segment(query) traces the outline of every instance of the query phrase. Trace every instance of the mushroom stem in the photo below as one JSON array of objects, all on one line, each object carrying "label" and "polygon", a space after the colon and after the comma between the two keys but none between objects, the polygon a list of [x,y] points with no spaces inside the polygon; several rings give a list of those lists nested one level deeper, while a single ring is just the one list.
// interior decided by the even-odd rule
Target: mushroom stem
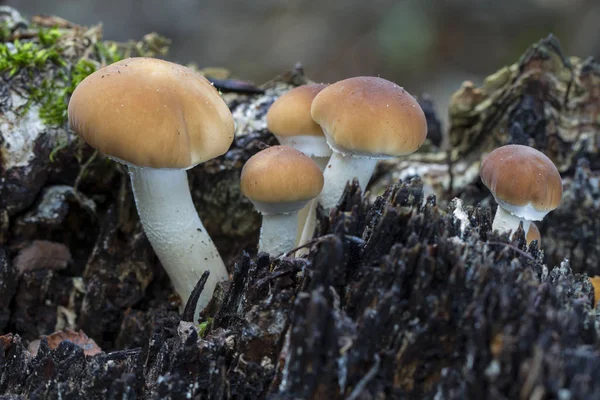
[{"label": "mushroom stem", "polygon": [[319,202],[327,212],[337,204],[346,186],[347,182],[357,178],[360,186],[364,191],[372,175],[378,161],[378,159],[374,158],[350,156],[336,151],[334,151],[324,171],[324,188],[319,197],[313,201],[306,221],[299,245],[303,245],[312,239],[316,223],[316,207]]},{"label": "mushroom stem", "polygon": [[322,172],[323,171],[324,171],[329,162],[330,158],[330,156],[322,157],[312,156],[311,159],[318,165]]},{"label": "mushroom stem", "polygon": [[519,225],[522,221],[524,232],[527,232],[529,228],[531,222],[520,218],[512,214],[505,210],[502,206],[498,205],[495,217],[494,218],[492,226],[492,230],[502,233],[511,231],[511,235],[515,233],[519,227]]},{"label": "mushroom stem", "polygon": [[217,283],[228,279],[227,270],[215,246],[203,225],[194,206],[188,184],[186,170],[145,168],[129,165],[129,172],[137,209],[146,235],[169,277],[174,288],[181,298],[183,307],[187,301],[195,285],[205,270],[211,272],[198,301],[194,317],[196,321],[198,313],[209,303]]},{"label": "mushroom stem", "polygon": [[314,159],[315,157],[324,158],[330,158],[331,150],[327,143],[325,136],[321,135],[317,136],[309,135],[304,135],[288,136],[276,135],[279,142],[282,145],[294,148],[310,156]]},{"label": "mushroom stem", "polygon": [[324,188],[319,197],[318,200],[326,210],[333,208],[339,200],[345,188],[347,183],[357,177],[360,186],[364,192],[379,159],[373,158],[352,156],[334,151],[324,171]]},{"label": "mushroom stem", "polygon": [[[304,227],[311,209],[312,208],[316,208],[316,201],[317,200],[313,199],[303,208],[298,212],[298,219],[297,230],[296,243],[298,244],[301,238]],[[312,159],[319,167],[323,171],[324,171],[329,161],[329,157],[319,157],[313,156]]]},{"label": "mushroom stem", "polygon": [[298,218],[298,211],[284,214],[263,214],[258,250],[266,252],[273,256],[292,250],[295,246],[295,240],[296,238],[294,234],[297,230]]}]

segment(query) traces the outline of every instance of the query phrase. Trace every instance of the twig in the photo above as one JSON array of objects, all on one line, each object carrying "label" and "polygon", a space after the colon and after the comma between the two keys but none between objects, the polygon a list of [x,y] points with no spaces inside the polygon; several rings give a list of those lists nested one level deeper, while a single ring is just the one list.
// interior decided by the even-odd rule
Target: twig
[{"label": "twig", "polygon": [[[329,239],[340,236],[336,234],[328,234],[314,239],[285,253],[283,253],[276,258],[282,258],[289,257],[290,255],[303,248],[310,247],[315,244],[317,244]],[[360,245],[364,245],[366,243],[363,239],[356,236],[349,235],[343,234],[343,238]]]},{"label": "twig", "polygon": [[206,282],[209,276],[210,272],[208,270],[204,271],[204,272],[192,291],[192,292],[185,306],[182,316],[182,321],[187,322],[193,322],[194,315],[199,298],[204,288]]},{"label": "twig", "polygon": [[380,364],[380,356],[376,353],[374,357],[375,361],[371,368],[364,377],[360,380],[351,393],[347,398],[347,400],[357,400],[366,388],[367,384],[375,377],[379,370]]},{"label": "twig", "polygon": [[263,94],[265,93],[264,89],[259,88],[250,83],[244,81],[228,79],[217,79],[208,77],[208,80],[213,83],[214,87],[224,93],[230,93],[253,94]]},{"label": "twig", "polygon": [[487,242],[487,244],[501,246],[510,247],[510,248],[523,256],[532,260],[536,259],[529,254],[521,250],[512,244],[500,242]]},{"label": "twig", "polygon": [[301,268],[296,268],[295,265],[291,265],[287,267],[274,272],[263,278],[259,280],[254,284],[254,288],[259,288],[265,284],[266,283],[272,280],[291,273],[301,270]]},{"label": "twig", "polygon": [[99,151],[95,150],[93,154],[89,157],[81,167],[79,172],[75,180],[73,187],[76,192],[80,183],[82,178],[86,171],[97,156]]},{"label": "twig", "polygon": [[138,346],[137,348],[121,350],[111,352],[106,355],[106,359],[109,360],[122,360],[129,357],[138,355],[140,354],[142,349]]}]

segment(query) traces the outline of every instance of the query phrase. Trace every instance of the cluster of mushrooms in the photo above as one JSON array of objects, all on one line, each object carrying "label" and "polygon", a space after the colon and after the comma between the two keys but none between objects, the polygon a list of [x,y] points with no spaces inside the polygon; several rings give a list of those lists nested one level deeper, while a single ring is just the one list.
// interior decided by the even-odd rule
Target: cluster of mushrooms
[{"label": "cluster of mushrooms", "polygon": [[[184,304],[205,270],[210,273],[196,307],[195,319],[211,298],[217,283],[228,279],[227,269],[194,208],[185,170],[226,153],[234,138],[235,129],[232,114],[216,89],[202,75],[180,65],[153,58],[129,58],[102,68],[84,79],[75,90],[69,102],[68,115],[71,129],[98,151],[128,167],[136,205],[145,233]],[[408,155],[418,150],[425,140],[428,131],[425,116],[416,100],[396,84],[378,77],[354,77],[330,85],[312,84],[293,88],[273,103],[267,115],[268,128],[282,145],[270,147],[254,155],[243,167],[240,184],[242,192],[264,216],[258,248],[273,255],[282,254],[311,240],[315,229],[316,207],[319,203],[326,211],[335,206],[349,180],[357,179],[362,189],[366,187],[379,159]],[[560,202],[562,188],[559,175],[551,161],[536,150],[523,146],[505,146],[491,153],[482,164],[481,177],[500,205],[494,221],[494,229],[515,231],[521,222],[526,230],[531,226],[528,221],[540,219]]]}]

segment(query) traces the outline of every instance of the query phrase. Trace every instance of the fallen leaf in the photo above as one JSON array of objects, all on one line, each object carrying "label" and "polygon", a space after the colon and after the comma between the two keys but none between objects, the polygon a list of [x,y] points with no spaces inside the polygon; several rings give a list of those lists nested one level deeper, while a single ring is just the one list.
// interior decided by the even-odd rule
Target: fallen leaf
[{"label": "fallen leaf", "polygon": [[[55,349],[64,341],[69,341],[83,349],[86,356],[92,356],[102,352],[101,348],[96,344],[94,340],[90,338],[80,329],[79,332],[69,329],[62,331],[58,331],[46,336],[48,343],[49,349]],[[39,348],[40,340],[31,341],[28,347],[29,352],[34,356],[36,355]]]},{"label": "fallen leaf", "polygon": [[13,262],[15,269],[21,274],[26,271],[40,269],[65,269],[71,260],[71,254],[69,249],[65,244],[43,240],[35,240],[28,246],[20,250]]}]

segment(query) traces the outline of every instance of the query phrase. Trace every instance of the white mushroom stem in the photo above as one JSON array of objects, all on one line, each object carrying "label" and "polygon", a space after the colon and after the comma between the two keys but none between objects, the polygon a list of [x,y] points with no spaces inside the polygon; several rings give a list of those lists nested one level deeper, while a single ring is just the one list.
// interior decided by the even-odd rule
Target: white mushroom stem
[{"label": "white mushroom stem", "polygon": [[323,171],[324,171],[329,162],[330,158],[330,156],[322,157],[312,156],[311,159],[318,165],[322,172]]},{"label": "white mushroom stem", "polygon": [[298,211],[284,214],[263,214],[258,250],[266,252],[272,256],[276,256],[282,253],[292,250],[295,246],[297,226],[298,224]]},{"label": "white mushroom stem", "polygon": [[332,153],[331,149],[327,143],[325,136],[321,135],[320,136],[306,135],[284,136],[276,135],[277,138],[280,144],[283,145],[294,148],[300,151],[314,159],[315,157],[328,159]]},{"label": "white mushroom stem", "polygon": [[[298,244],[301,238],[303,230],[311,208],[316,207],[316,200],[312,200],[303,208],[298,212],[298,220],[297,227],[296,244]],[[323,172],[329,161],[330,156],[324,157],[317,157],[313,156],[312,159],[319,167]]]},{"label": "white mushroom stem", "polygon": [[524,233],[527,233],[531,222],[527,220],[522,219],[512,214],[505,210],[502,206],[498,205],[495,217],[494,218],[492,226],[492,230],[502,233],[511,231],[511,235],[515,233],[519,227],[519,225],[522,221]]},{"label": "white mushroom stem", "polygon": [[324,171],[324,188],[317,200],[327,210],[333,208],[339,200],[348,182],[350,182],[357,177],[359,185],[364,192],[374,171],[378,160],[377,158],[360,157],[334,152],[331,157]]},{"label": "white mushroom stem", "polygon": [[377,158],[358,157],[344,154],[334,151],[324,171],[324,187],[319,197],[313,202],[307,218],[299,245],[303,245],[312,239],[316,223],[316,206],[319,202],[327,212],[337,204],[348,182],[357,177],[360,186],[364,191],[372,175],[378,161]]},{"label": "white mushroom stem", "polygon": [[199,299],[194,317],[195,322],[199,313],[207,304],[211,298],[217,283],[229,279],[225,265],[199,217],[192,201],[185,170],[143,168],[129,165],[129,172],[137,208],[145,233],[168,275],[175,290],[181,297],[184,306],[196,284],[205,270],[209,270],[210,274]]}]

